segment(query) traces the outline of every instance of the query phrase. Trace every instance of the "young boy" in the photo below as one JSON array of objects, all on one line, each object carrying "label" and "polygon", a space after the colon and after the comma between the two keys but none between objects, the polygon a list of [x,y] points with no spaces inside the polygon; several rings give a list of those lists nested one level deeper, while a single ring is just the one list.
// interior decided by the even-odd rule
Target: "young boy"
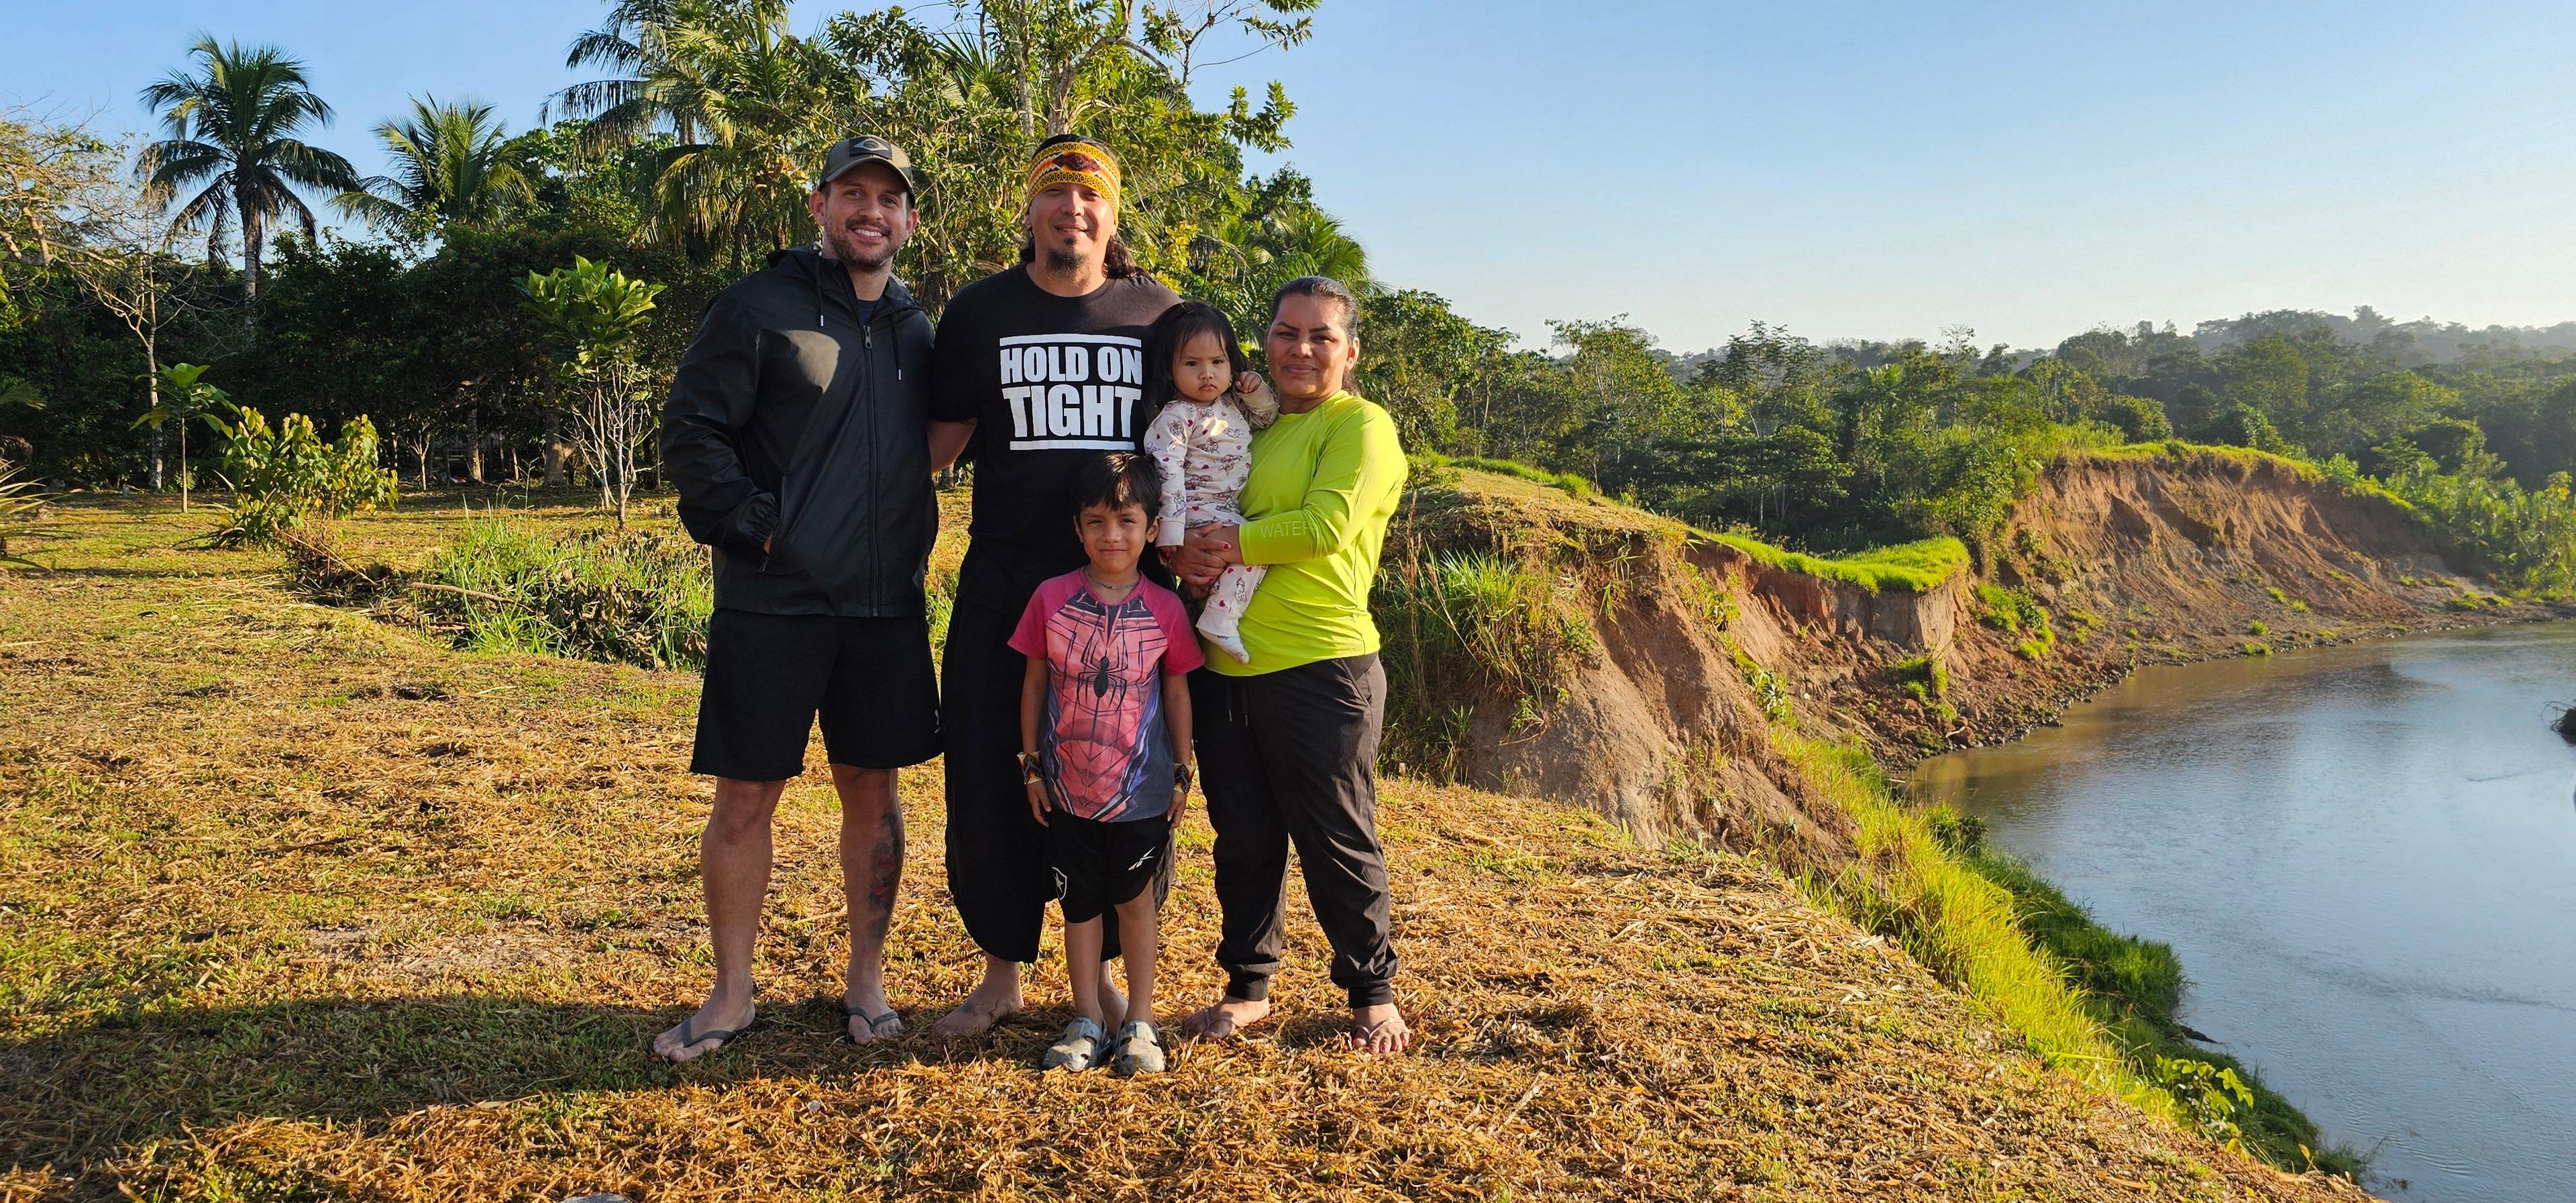
[{"label": "young boy", "polygon": [[[1021,698],[1022,770],[1032,814],[1044,826],[1066,926],[1065,944],[1077,1015],[1045,1056],[1044,1067],[1080,1070],[1108,1061],[1121,1075],[1165,1071],[1165,1048],[1152,1020],[1158,929],[1153,884],[1191,785],[1190,700],[1185,678],[1203,659],[1180,597],[1140,577],[1139,557],[1152,543],[1161,487],[1152,460],[1132,453],[1106,453],[1085,464],[1076,478],[1076,526],[1090,565],[1039,585],[1008,644],[1029,658]],[[1106,1015],[1101,1000],[1103,913],[1115,910],[1127,973],[1127,1007],[1123,1016]]]}]

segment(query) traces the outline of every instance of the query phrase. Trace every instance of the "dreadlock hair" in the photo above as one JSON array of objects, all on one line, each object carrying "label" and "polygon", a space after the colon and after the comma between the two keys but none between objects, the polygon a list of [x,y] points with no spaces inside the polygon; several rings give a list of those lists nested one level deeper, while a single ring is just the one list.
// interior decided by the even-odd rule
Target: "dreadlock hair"
[{"label": "dreadlock hair", "polygon": [[1230,364],[1226,387],[1230,392],[1234,381],[1253,369],[1227,317],[1212,305],[1197,300],[1185,300],[1166,311],[1149,329],[1144,350],[1147,404],[1159,408],[1178,397],[1172,374],[1172,363],[1180,350],[1202,334],[1214,335],[1226,349]]},{"label": "dreadlock hair", "polygon": [[1130,452],[1105,452],[1084,462],[1078,471],[1074,482],[1073,513],[1078,523],[1081,513],[1095,506],[1104,507],[1115,513],[1133,506],[1141,507],[1150,519],[1160,511],[1162,481],[1157,466],[1150,457]]}]

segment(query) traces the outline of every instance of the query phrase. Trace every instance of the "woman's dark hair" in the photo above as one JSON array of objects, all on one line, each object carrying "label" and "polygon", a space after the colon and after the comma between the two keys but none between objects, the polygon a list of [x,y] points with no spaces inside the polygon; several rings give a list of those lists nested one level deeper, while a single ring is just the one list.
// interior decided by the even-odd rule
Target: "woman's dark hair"
[{"label": "woman's dark hair", "polygon": [[1291,280],[1279,288],[1272,298],[1268,321],[1275,323],[1284,300],[1292,296],[1318,296],[1338,305],[1342,312],[1345,336],[1356,339],[1359,330],[1361,311],[1359,299],[1350,289],[1335,279],[1323,276],[1303,276]]},{"label": "woman's dark hair", "polygon": [[1226,349],[1230,365],[1227,388],[1231,390],[1234,381],[1253,369],[1249,357],[1244,353],[1230,321],[1216,307],[1196,300],[1185,300],[1166,311],[1150,328],[1144,351],[1146,375],[1146,401],[1157,408],[1168,403],[1178,395],[1171,371],[1176,354],[1201,334],[1213,334]]},{"label": "woman's dark hair", "polygon": [[1079,470],[1075,479],[1073,513],[1077,521],[1084,510],[1097,505],[1119,513],[1132,505],[1141,507],[1150,519],[1160,511],[1161,481],[1157,465],[1150,457],[1130,452],[1106,452],[1086,461]]}]

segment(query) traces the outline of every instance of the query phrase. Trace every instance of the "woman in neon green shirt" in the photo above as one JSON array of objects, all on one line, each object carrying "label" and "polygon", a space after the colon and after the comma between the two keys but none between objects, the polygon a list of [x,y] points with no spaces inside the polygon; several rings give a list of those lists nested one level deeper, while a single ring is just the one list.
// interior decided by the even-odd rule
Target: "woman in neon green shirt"
[{"label": "woman in neon green shirt", "polygon": [[1279,419],[1253,438],[1251,474],[1238,499],[1244,524],[1196,529],[1171,560],[1177,576],[1204,589],[1231,562],[1270,566],[1240,625],[1248,661],[1218,655],[1190,681],[1208,814],[1217,835],[1214,860],[1223,927],[1217,955],[1229,978],[1224,998],[1184,1020],[1184,1031],[1220,1039],[1269,1015],[1268,984],[1281,962],[1281,899],[1289,847],[1296,847],[1314,911],[1333,950],[1332,979],[1350,997],[1354,1041],[1367,1052],[1402,1053],[1410,1032],[1394,1001],[1389,885],[1374,822],[1374,777],[1386,688],[1368,603],[1383,540],[1406,474],[1406,461],[1389,415],[1343,387],[1357,356],[1358,301],[1344,286],[1323,277],[1303,277],[1284,286],[1273,302],[1265,349],[1281,402]]}]

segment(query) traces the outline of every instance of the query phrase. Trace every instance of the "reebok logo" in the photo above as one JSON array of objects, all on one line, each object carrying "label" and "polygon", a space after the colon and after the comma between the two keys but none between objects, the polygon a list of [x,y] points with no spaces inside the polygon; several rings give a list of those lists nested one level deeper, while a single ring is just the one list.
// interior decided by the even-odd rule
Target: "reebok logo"
[{"label": "reebok logo", "polygon": [[1132,450],[1137,444],[1136,416],[1144,390],[1142,340],[1122,335],[1049,334],[1006,337],[998,341],[1000,389],[1012,421],[1011,450]]}]

